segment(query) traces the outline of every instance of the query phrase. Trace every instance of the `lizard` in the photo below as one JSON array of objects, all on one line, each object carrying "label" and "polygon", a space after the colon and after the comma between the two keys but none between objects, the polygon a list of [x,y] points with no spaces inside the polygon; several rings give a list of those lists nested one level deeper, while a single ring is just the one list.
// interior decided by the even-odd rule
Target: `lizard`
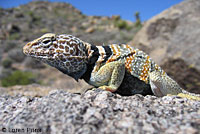
[{"label": "lizard", "polygon": [[113,44],[100,46],[96,46],[88,43],[72,35],[64,34],[57,35],[53,33],[48,33],[32,41],[27,43],[23,48],[23,53],[28,56],[35,58],[56,68],[63,73],[68,75],[78,81],[78,79],[84,79],[86,82],[95,87],[112,92],[117,92],[123,95],[131,95],[136,94],[149,95],[147,94],[154,95],[160,97],[167,95],[175,95],[192,99],[200,100],[200,95],[188,92],[179,86],[178,83],[168,76],[166,72],[158,65],[144,52],[136,48],[126,44]]}]

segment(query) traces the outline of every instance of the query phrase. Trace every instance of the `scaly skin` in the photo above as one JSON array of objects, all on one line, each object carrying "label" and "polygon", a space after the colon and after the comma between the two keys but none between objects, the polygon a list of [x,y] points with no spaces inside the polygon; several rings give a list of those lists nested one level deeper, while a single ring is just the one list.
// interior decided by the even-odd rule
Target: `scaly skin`
[{"label": "scaly skin", "polygon": [[67,35],[65,34],[59,35],[48,33],[37,39],[30,42],[23,47],[23,52],[27,55],[42,61],[56,68],[62,72],[72,77],[76,80],[83,79],[90,84],[96,87],[113,92],[118,92],[125,95],[130,95],[138,93],[145,95],[148,94],[153,94],[157,96],[162,96],[170,94],[188,98],[193,99],[200,100],[200,95],[190,93],[185,91],[158,66],[147,54],[140,50],[129,46],[130,45],[122,44],[120,45],[114,44],[106,46],[95,46],[81,40],[71,35]]}]

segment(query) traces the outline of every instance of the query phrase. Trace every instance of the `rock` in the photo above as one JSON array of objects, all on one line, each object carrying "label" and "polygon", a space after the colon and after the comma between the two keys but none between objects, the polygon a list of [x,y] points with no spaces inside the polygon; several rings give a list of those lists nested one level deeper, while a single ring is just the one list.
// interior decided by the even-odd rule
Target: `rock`
[{"label": "rock", "polygon": [[12,49],[12,50],[8,52],[8,56],[9,58],[14,60],[15,62],[19,62],[19,63],[23,61],[25,59],[25,55],[23,54],[21,49]]},{"label": "rock", "polygon": [[[200,71],[200,52],[199,54],[200,48],[200,28],[199,30],[200,24],[200,18],[199,14],[200,6],[200,0],[185,0],[185,1],[166,10],[146,22],[143,27],[136,35],[133,40],[130,44],[131,44],[143,50],[147,53],[160,65],[165,69],[166,69],[165,65],[171,64],[173,67],[168,66],[167,72],[172,76],[176,76],[175,80],[177,80],[179,84],[180,82],[182,87],[188,90],[193,91],[200,93],[199,82],[200,84],[200,76],[196,77],[192,80],[193,75],[189,76],[191,77],[190,81],[186,75],[180,79],[185,81],[183,82],[176,78],[182,76],[178,75],[179,71],[183,68],[185,68],[183,73],[190,73],[190,68],[192,65],[199,75]],[[178,62],[174,65],[170,63],[178,60],[182,61],[180,65]],[[189,82],[192,88],[188,87],[188,84]],[[183,62],[185,66],[181,66],[182,65]],[[176,68],[175,71],[172,69]]]},{"label": "rock", "polygon": [[85,30],[86,33],[91,33],[95,31],[95,28],[94,27],[90,27]]},{"label": "rock", "polygon": [[73,26],[71,29],[72,33],[73,31],[74,33],[78,31],[77,27]]},{"label": "rock", "polygon": [[[194,101],[180,98],[173,96],[168,96],[164,98],[160,98],[148,95],[148,96],[137,95],[131,96],[121,96],[110,92],[97,89],[91,90],[81,95],[69,93],[62,90],[54,90],[42,97],[34,97],[19,95],[10,96],[8,95],[0,95],[0,131],[5,133],[12,129],[18,129],[22,132],[23,128],[26,132],[31,129],[33,131],[44,134],[49,133],[68,133],[72,134],[79,133],[86,133],[90,134],[95,133],[99,134],[102,133],[114,133],[118,134],[123,133],[172,133],[191,133],[195,134],[200,131],[199,122],[199,113],[200,101]],[[169,100],[172,103],[168,103]]]},{"label": "rock", "polygon": [[40,69],[45,68],[45,64],[44,64],[41,62],[37,60],[32,59],[34,58],[27,57],[24,61],[24,63],[27,68]]},{"label": "rock", "polygon": [[200,95],[200,71],[195,68],[195,66],[193,67],[186,64],[186,60],[185,62],[184,60],[179,58],[180,59],[175,59],[169,58],[162,66],[162,67],[168,74],[169,75],[179,83],[181,87],[183,87],[191,92],[195,93],[199,93]]}]

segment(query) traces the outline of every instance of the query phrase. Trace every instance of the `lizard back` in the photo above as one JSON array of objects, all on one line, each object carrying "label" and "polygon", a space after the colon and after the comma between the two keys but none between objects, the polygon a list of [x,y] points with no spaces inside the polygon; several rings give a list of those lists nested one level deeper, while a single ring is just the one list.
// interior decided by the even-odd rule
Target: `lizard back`
[{"label": "lizard back", "polygon": [[111,44],[113,45],[103,46],[96,46],[97,50],[98,48],[99,56],[97,61],[95,61],[99,64],[100,64],[104,65],[110,62],[115,61],[121,60],[125,62],[125,65],[126,71],[130,72],[130,74],[145,82],[147,85],[148,83],[149,77],[148,73],[154,71],[154,70],[158,70],[160,73],[164,74],[165,72],[150,58],[147,54],[140,50],[125,44]]},{"label": "lizard back", "polygon": [[[110,44],[112,45],[102,46],[96,46],[90,45],[90,50],[88,51],[89,59],[91,59],[92,63],[93,64],[89,64],[88,69],[83,77],[86,81],[89,81],[91,73],[96,71],[101,67],[111,62],[118,61],[123,61],[125,64],[126,72],[122,83],[116,92],[117,92],[123,95],[144,94],[142,95],[153,94],[151,88],[149,84],[149,77],[148,73],[157,70],[162,73],[165,73],[147,54],[140,50],[125,44]],[[84,76],[87,75],[87,77]]]}]

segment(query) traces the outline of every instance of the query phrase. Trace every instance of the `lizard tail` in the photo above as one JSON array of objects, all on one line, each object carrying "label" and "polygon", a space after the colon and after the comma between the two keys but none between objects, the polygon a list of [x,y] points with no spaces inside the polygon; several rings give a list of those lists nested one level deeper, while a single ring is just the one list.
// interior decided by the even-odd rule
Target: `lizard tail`
[{"label": "lizard tail", "polygon": [[168,94],[177,95],[177,94],[182,92],[182,88],[171,78],[165,73],[161,72],[157,70],[154,71],[149,73],[149,81],[151,82],[149,82],[153,93],[157,96],[162,97],[160,96],[164,96]]},{"label": "lizard tail", "polygon": [[185,90],[182,90],[182,93],[179,93],[177,96],[184,98],[186,98],[200,101],[200,94],[191,93]]},{"label": "lizard tail", "polygon": [[177,83],[178,82],[176,82],[165,73],[162,73],[156,70],[157,71],[154,71],[150,73],[149,74],[150,85],[152,90],[155,95],[160,97],[166,95],[176,95],[183,98],[186,98],[200,101],[200,94],[191,93],[181,88]]}]

